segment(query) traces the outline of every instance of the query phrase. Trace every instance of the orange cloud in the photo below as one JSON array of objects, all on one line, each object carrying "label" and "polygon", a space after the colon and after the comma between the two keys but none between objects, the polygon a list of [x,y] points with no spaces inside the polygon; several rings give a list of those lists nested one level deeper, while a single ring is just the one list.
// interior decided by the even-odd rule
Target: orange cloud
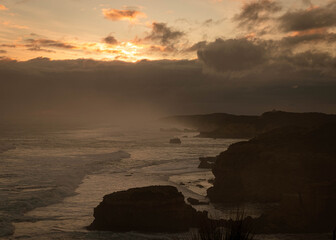
[{"label": "orange cloud", "polygon": [[22,29],[29,29],[29,27],[21,25],[19,25],[12,23],[9,21],[4,21],[0,22],[0,24],[5,26],[9,28]]},{"label": "orange cloud", "polygon": [[290,33],[289,36],[291,37],[302,36],[318,34],[323,34],[327,33],[327,28],[314,28],[316,29],[312,29],[300,31],[295,31]]},{"label": "orange cloud", "polygon": [[115,21],[126,20],[130,22],[134,22],[139,18],[143,18],[147,17],[145,13],[135,10],[127,10],[109,9],[103,9],[102,11],[105,18],[110,20]]},{"label": "orange cloud", "polygon": [[3,5],[0,4],[0,12],[1,10],[4,11],[9,9]]}]

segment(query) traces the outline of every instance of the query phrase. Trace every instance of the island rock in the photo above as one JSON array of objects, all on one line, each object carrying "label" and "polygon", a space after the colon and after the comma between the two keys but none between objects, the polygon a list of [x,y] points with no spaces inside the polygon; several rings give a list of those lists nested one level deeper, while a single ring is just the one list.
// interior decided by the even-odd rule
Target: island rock
[{"label": "island rock", "polygon": [[104,196],[103,200],[94,210],[94,220],[88,228],[90,230],[97,230],[121,232],[129,231],[152,232],[177,232],[188,231],[190,227],[196,227],[199,223],[208,219],[206,212],[198,212],[184,201],[184,197],[174,186],[148,186],[150,187],[134,188],[124,191],[117,192]]}]

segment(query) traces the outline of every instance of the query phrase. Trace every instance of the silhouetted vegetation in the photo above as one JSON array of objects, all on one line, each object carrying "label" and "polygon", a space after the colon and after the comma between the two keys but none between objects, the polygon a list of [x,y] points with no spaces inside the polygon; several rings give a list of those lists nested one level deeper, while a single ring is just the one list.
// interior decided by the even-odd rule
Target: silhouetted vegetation
[{"label": "silhouetted vegetation", "polygon": [[251,222],[246,219],[244,212],[237,212],[236,216],[234,220],[225,221],[221,220],[212,220],[206,221],[200,224],[198,231],[191,233],[189,238],[186,239],[191,240],[254,240],[254,230]]}]

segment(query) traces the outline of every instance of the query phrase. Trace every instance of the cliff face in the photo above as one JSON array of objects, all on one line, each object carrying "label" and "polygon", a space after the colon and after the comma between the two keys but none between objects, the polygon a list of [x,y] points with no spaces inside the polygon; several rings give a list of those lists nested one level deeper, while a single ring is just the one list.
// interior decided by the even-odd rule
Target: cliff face
[{"label": "cliff face", "polygon": [[321,126],[308,128],[302,127],[283,127],[260,135],[246,142],[241,142],[231,145],[227,151],[223,152],[219,155],[213,168],[213,172],[215,176],[214,186],[208,190],[208,195],[211,200],[216,202],[247,201],[269,202],[278,201],[286,194],[298,194],[307,186],[321,182],[330,182],[336,180],[335,170],[336,168],[336,124],[327,124]]},{"label": "cliff face", "polygon": [[289,126],[305,126],[307,127],[316,126],[332,122],[336,122],[336,115],[331,115],[320,113],[294,113],[278,111],[265,112],[260,116],[240,116],[222,113],[218,113],[205,115],[181,116],[177,116],[164,119],[164,121],[172,123],[178,123],[197,129],[200,133],[199,137],[220,138],[247,138],[249,139],[257,135],[280,127]]}]

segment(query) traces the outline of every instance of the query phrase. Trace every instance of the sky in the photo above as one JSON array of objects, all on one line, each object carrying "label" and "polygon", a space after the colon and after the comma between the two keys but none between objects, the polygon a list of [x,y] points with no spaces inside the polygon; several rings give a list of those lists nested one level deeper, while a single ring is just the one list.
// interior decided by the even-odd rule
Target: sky
[{"label": "sky", "polygon": [[0,114],[0,119],[29,118],[102,118],[113,117],[116,112],[126,115],[130,112],[148,112],[160,115],[223,112],[239,114],[257,114],[274,109],[290,111],[320,111],[330,113],[336,113],[336,0],[330,0],[122,0],[0,0]]},{"label": "sky", "polygon": [[1,55],[18,60],[26,60],[38,57],[47,57],[51,59],[68,59],[89,58],[101,60],[111,60],[136,61],[143,59],[155,60],[160,59],[193,59],[197,58],[196,50],[189,49],[195,45],[214,41],[218,38],[226,39],[235,38],[250,38],[275,39],[327,32],[334,33],[333,24],[326,26],[313,26],[306,29],[286,28],[286,14],[293,13],[297,15],[321,11],[334,1],[327,0],[297,1],[280,0],[278,1],[264,0],[255,1],[221,0],[124,0],[120,1],[112,0],[0,0],[0,43]]}]

